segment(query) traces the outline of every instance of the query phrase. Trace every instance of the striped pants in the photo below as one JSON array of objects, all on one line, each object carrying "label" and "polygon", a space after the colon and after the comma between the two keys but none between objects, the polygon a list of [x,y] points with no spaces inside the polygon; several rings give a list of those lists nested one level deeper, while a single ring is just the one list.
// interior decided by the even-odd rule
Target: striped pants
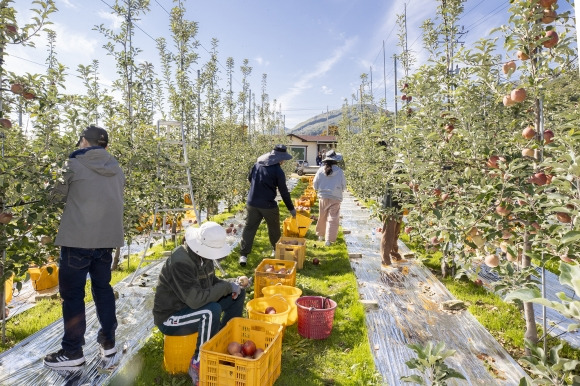
[{"label": "striped pants", "polygon": [[232,299],[231,295],[227,295],[216,302],[211,302],[200,308],[195,310],[187,307],[177,312],[171,316],[161,324],[157,326],[164,335],[175,336],[183,336],[198,333],[197,344],[192,360],[199,361],[200,347],[226,325],[228,321],[234,317],[241,317],[243,311],[245,296],[245,290],[243,289],[236,299]]}]

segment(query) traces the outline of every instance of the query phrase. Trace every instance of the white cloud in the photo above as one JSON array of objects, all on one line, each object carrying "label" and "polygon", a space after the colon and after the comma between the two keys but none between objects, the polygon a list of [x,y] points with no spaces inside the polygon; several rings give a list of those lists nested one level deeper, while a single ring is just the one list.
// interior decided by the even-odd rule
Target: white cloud
[{"label": "white cloud", "polygon": [[103,11],[99,11],[98,14],[99,17],[106,20],[106,21],[110,22],[110,28],[115,29],[119,29],[121,26],[124,20],[121,16],[112,14],[108,12]]},{"label": "white cloud", "polygon": [[258,57],[254,58],[254,60],[259,66],[263,66],[265,67],[269,66],[270,62],[266,60],[265,61],[263,57]]},{"label": "white cloud", "polygon": [[74,4],[70,2],[72,1],[68,0],[60,0],[60,2],[61,2],[66,6],[64,7],[75,9],[78,7]]},{"label": "white cloud", "polygon": [[325,95],[331,95],[333,94],[333,90],[325,85],[324,84],[321,88],[321,92]]},{"label": "white cloud", "polygon": [[312,88],[312,81],[324,75],[332,69],[353,46],[357,42],[357,37],[346,40],[343,45],[339,47],[334,51],[332,56],[327,59],[320,61],[312,71],[301,76],[287,92],[278,98],[281,104],[287,108],[292,106],[292,101],[306,90]]}]

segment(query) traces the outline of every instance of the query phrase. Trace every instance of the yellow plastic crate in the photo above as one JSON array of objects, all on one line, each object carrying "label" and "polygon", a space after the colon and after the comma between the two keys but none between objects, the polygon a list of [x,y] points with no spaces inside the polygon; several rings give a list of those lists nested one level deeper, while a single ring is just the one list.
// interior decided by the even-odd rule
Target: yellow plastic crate
[{"label": "yellow plastic crate", "polygon": [[194,334],[182,336],[164,336],[164,351],[163,364],[166,371],[172,374],[181,373],[187,373],[189,369],[189,366],[197,345],[198,333],[194,333]]},{"label": "yellow plastic crate", "polygon": [[40,267],[30,267],[28,270],[32,284],[33,288],[37,291],[39,291],[55,287],[59,284],[58,275],[58,271],[59,269],[56,263],[50,262]]},{"label": "yellow plastic crate", "polygon": [[[262,288],[280,283],[284,285],[295,286],[296,282],[296,267],[297,263],[294,261],[275,259],[263,259],[262,261],[255,270],[254,281],[254,298],[263,297]],[[265,272],[265,267],[268,263],[274,267],[275,272]],[[287,273],[275,273],[282,268],[286,268]]]},{"label": "yellow plastic crate", "polygon": [[306,241],[305,238],[300,238],[286,237],[282,236],[276,245],[275,257],[276,259],[285,260],[296,261],[297,265],[297,269],[302,269],[304,264],[305,258]]},{"label": "yellow plastic crate", "polygon": [[297,213],[295,218],[293,217],[286,218],[283,222],[283,236],[288,237],[297,237],[304,238],[312,222],[311,218],[298,213]]},{"label": "yellow plastic crate", "polygon": [[[274,384],[281,371],[282,333],[283,325],[238,317],[231,319],[225,327],[201,347],[200,354],[200,374],[199,384],[209,386],[225,385],[246,386],[269,386]],[[242,344],[247,340],[251,340],[255,343],[256,347],[264,350],[264,354],[258,359],[248,359],[227,354],[227,347],[233,340]]]},{"label": "yellow plastic crate", "polygon": [[14,274],[12,274],[11,277],[6,280],[4,284],[5,288],[4,289],[5,301],[5,305],[7,305],[11,302],[13,295],[13,286]]}]

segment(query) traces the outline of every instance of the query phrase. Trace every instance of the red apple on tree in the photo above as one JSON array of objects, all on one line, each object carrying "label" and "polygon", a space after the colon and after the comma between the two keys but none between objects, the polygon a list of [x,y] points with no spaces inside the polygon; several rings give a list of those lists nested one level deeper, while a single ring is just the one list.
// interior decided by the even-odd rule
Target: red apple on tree
[{"label": "red apple on tree", "polygon": [[543,8],[548,8],[550,7],[558,1],[556,0],[540,0],[539,3]]},{"label": "red apple on tree", "polygon": [[497,168],[499,167],[498,162],[500,159],[500,157],[496,155],[491,155],[486,163],[489,168]]},{"label": "red apple on tree", "polygon": [[516,64],[513,60],[503,64],[502,69],[505,75],[516,70]]},{"label": "red apple on tree", "polygon": [[484,259],[485,264],[490,267],[496,267],[499,265],[500,261],[498,256],[494,254],[490,254],[492,255],[487,255]]},{"label": "red apple on tree", "polygon": [[546,24],[549,24],[555,21],[557,17],[557,15],[555,11],[552,9],[548,8],[543,10],[542,22]]},{"label": "red apple on tree", "polygon": [[504,217],[510,214],[511,212],[511,210],[501,204],[496,207],[496,213]]},{"label": "red apple on tree", "polygon": [[514,105],[515,103],[511,98],[511,96],[509,95],[505,95],[503,98],[503,102],[504,106],[508,107]]},{"label": "red apple on tree", "polygon": [[556,214],[557,220],[563,223],[571,223],[572,220],[570,215],[564,212],[559,212]]},{"label": "red apple on tree", "polygon": [[549,130],[545,130],[544,133],[544,138],[545,144],[549,144],[549,143],[553,142],[554,135],[553,131]]},{"label": "red apple on tree", "polygon": [[519,103],[525,100],[527,95],[526,92],[527,91],[523,88],[519,88],[511,91],[510,96],[513,101],[517,103]]},{"label": "red apple on tree", "polygon": [[535,137],[536,136],[536,132],[533,127],[528,126],[522,130],[522,135],[524,138],[529,140]]},{"label": "red apple on tree", "polygon": [[26,92],[22,93],[22,95],[25,99],[30,100],[34,99],[36,97],[35,94],[34,94],[30,92]]},{"label": "red apple on tree", "polygon": [[448,131],[446,132],[451,133],[454,129],[454,125],[452,124],[447,124],[445,127],[445,131]]},{"label": "red apple on tree", "polygon": [[12,126],[12,125],[11,121],[5,118],[1,118],[0,121],[0,126],[4,127],[5,128],[11,128]]},{"label": "red apple on tree", "polygon": [[522,148],[522,156],[527,157],[534,158],[535,154],[533,149],[528,148],[524,148],[523,150]]},{"label": "red apple on tree", "polygon": [[518,59],[524,61],[529,59],[529,55],[523,51],[519,50],[521,51],[517,51],[516,56]]},{"label": "red apple on tree", "polygon": [[17,26],[16,26],[12,24],[6,24],[5,26],[7,35],[11,36],[15,36],[17,34],[18,30]]},{"label": "red apple on tree", "polygon": [[23,85],[18,83],[15,83],[11,85],[11,91],[16,94],[22,94],[24,91],[24,87]]},{"label": "red apple on tree", "polygon": [[0,224],[7,224],[11,221],[13,217],[12,213],[2,212],[4,213],[0,213]]},{"label": "red apple on tree", "polygon": [[402,100],[405,101],[407,100],[407,95],[405,94],[404,93],[401,97]]},{"label": "red apple on tree", "polygon": [[549,30],[548,32],[547,30],[545,37],[550,39],[543,42],[543,46],[547,48],[551,48],[555,47],[559,40],[559,38],[557,32],[553,30]]}]

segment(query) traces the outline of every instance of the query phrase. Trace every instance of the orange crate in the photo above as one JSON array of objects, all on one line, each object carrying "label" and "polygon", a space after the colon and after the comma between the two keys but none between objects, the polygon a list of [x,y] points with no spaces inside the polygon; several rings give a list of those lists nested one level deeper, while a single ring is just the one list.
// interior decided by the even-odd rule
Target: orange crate
[{"label": "orange crate", "polygon": [[[282,334],[283,325],[237,317],[231,319],[225,327],[200,348],[200,374],[199,384],[210,386],[224,385],[251,386],[273,385],[281,372]],[[259,359],[251,359],[234,356],[227,353],[227,345],[234,340],[242,344],[247,340],[253,340],[257,348],[264,349],[264,353]]]},{"label": "orange crate", "polygon": [[41,267],[32,267],[28,268],[28,271],[34,290],[39,291],[55,287],[59,284],[58,277],[58,273],[59,269],[56,263],[52,262],[46,264]]},{"label": "orange crate", "polygon": [[[255,270],[254,283],[254,298],[263,297],[262,288],[280,283],[284,285],[295,286],[296,282],[296,269],[297,263],[294,261],[275,259],[263,259],[262,261]],[[275,272],[264,272],[266,264],[271,264],[274,268]],[[287,273],[275,273],[282,268],[286,268]]]},{"label": "orange crate", "polygon": [[286,237],[282,236],[276,245],[275,258],[277,259],[284,260],[297,261],[297,269],[302,269],[305,260],[305,256],[306,242],[305,238],[300,238]]}]

